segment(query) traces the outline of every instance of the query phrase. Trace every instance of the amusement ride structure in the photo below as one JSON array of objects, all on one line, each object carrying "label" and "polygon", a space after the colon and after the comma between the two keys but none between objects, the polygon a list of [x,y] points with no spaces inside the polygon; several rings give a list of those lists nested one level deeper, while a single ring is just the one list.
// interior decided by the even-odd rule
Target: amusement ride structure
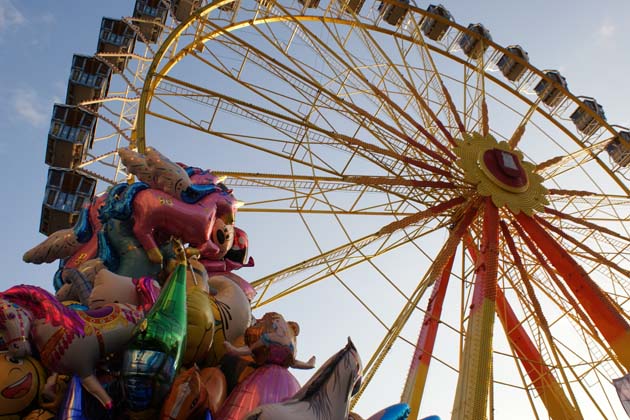
[{"label": "amusement ride structure", "polygon": [[[82,207],[109,186],[134,181],[117,151],[122,148],[144,154],[153,145],[172,160],[191,159],[182,150],[203,151],[203,161],[243,203],[236,224],[249,231],[248,223],[275,226],[273,246],[258,242],[257,247],[278,247],[272,272],[255,279],[243,274],[257,291],[251,306],[265,312],[291,301],[315,318],[327,299],[321,285],[333,283],[348,305],[325,310],[334,322],[320,322],[328,340],[344,343],[352,321],[370,333],[363,346],[354,340],[363,356],[363,378],[352,404],[380,398],[379,389],[395,388],[410,407],[412,420],[434,399],[457,419],[495,418],[495,408],[517,398],[527,412],[524,418],[583,419],[624,417],[613,383],[630,371],[629,262],[630,230],[630,130],[607,122],[603,107],[593,98],[574,94],[559,71],[534,68],[522,46],[499,46],[482,24],[460,25],[443,5],[420,6],[397,0],[217,0],[136,0],[131,17],[120,19],[103,18],[94,56],[74,55],[65,104],[54,104],[46,154],[49,171],[39,231],[47,235],[76,224]],[[252,248],[259,269],[266,261]]]}]

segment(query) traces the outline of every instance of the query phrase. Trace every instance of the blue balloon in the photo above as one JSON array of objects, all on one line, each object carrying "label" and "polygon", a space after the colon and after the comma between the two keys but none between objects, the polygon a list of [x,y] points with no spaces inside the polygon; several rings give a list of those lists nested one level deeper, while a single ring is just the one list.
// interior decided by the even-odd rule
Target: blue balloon
[{"label": "blue balloon", "polygon": [[92,237],[93,231],[92,227],[89,221],[89,207],[85,207],[80,210],[79,217],[73,228],[74,233],[80,243],[86,243]]},{"label": "blue balloon", "polygon": [[107,227],[106,225],[103,230],[99,231],[97,235],[98,245],[98,252],[97,257],[102,260],[107,269],[113,272],[117,272],[119,261],[118,256],[112,248],[109,243],[106,231]]},{"label": "blue balloon", "polygon": [[126,397],[127,406],[133,411],[142,411],[147,409],[161,401],[167,394],[175,376],[175,363],[172,357],[163,352],[149,349],[127,349],[123,356],[122,378]]},{"label": "blue balloon", "polygon": [[57,291],[65,284],[63,283],[65,283],[62,277],[62,275],[65,263],[65,260],[60,260],[59,263],[59,267],[57,271],[55,273],[53,279],[53,284],[56,292]]},{"label": "blue balloon", "polygon": [[380,419],[381,420],[406,420],[410,413],[410,409],[408,404],[404,403],[400,403],[391,406],[387,408]]},{"label": "blue balloon", "polygon": [[149,188],[148,184],[141,182],[137,182],[130,185],[125,183],[118,184],[110,189],[103,205],[99,210],[99,218],[104,225],[109,219],[127,220],[132,217],[133,209],[133,201],[137,193],[141,191]]},{"label": "blue balloon", "polygon": [[68,387],[65,399],[59,410],[58,419],[63,420],[89,420],[83,413],[83,389],[79,377],[75,375],[71,380]]},{"label": "blue balloon", "polygon": [[427,417],[426,417],[420,420],[440,420],[440,417],[436,415],[432,415]]},{"label": "blue balloon", "polygon": [[189,186],[186,190],[182,191],[181,196],[181,200],[186,203],[190,204],[194,204],[206,196],[213,193],[218,192],[226,192],[218,185],[210,184],[200,185],[194,184]]}]

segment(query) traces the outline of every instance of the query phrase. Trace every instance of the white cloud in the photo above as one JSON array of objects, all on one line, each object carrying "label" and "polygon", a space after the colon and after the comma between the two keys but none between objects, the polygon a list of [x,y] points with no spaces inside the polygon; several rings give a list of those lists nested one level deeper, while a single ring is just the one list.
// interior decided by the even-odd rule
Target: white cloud
[{"label": "white cloud", "polygon": [[13,110],[19,118],[33,126],[40,126],[46,123],[50,118],[50,110],[49,101],[43,101],[33,89],[27,88],[29,89],[16,89],[13,94],[12,97]]},{"label": "white cloud", "polygon": [[0,32],[14,26],[22,25],[25,21],[25,16],[12,4],[11,0],[0,0]]},{"label": "white cloud", "polygon": [[614,35],[616,30],[616,26],[610,23],[605,23],[600,26],[599,30],[599,34],[604,38],[610,38]]}]

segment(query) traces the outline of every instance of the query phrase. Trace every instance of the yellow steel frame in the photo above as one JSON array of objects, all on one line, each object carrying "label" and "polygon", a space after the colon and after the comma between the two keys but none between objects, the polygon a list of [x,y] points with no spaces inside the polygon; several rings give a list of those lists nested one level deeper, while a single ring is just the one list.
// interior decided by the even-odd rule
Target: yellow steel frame
[{"label": "yellow steel frame", "polygon": [[[291,15],[279,5],[275,6],[285,15],[261,16],[245,21],[233,21],[222,27],[206,18],[215,10],[232,1],[220,0],[199,10],[170,33],[152,59],[138,103],[136,126],[129,144],[143,152],[146,146],[146,121],[149,116],[159,118],[200,131],[212,132],[180,115],[181,120],[150,109],[151,101],[159,98],[159,85],[169,83],[195,95],[210,96],[250,113],[276,119],[324,137],[347,147],[387,172],[387,176],[371,177],[341,173],[332,168],[293,158],[295,163],[302,163],[314,169],[313,175],[224,172],[231,180],[254,186],[275,188],[286,192],[287,197],[252,203],[249,211],[264,212],[320,213],[333,215],[348,214],[376,216],[394,216],[401,219],[383,226],[379,231],[347,243],[272,274],[252,283],[261,292],[254,305],[258,308],[331,276],[343,283],[338,274],[360,263],[372,264],[372,258],[407,244],[449,224],[456,224],[465,206],[457,210],[423,215],[427,208],[458,196],[430,187],[426,188],[426,202],[397,191],[393,187],[417,188],[410,179],[381,162],[381,156],[399,161],[412,149],[410,144],[393,147],[377,127],[383,128],[403,142],[408,127],[439,126],[425,136],[446,147],[443,154],[432,154],[432,148],[424,151],[435,164],[407,159],[403,165],[408,173],[423,174],[422,180],[428,182],[443,178],[451,180],[457,193],[468,199],[474,195],[469,185],[459,180],[459,168],[449,167],[449,137],[453,131],[439,125],[441,111],[448,113],[449,125],[462,132],[475,129],[487,133],[490,129],[485,82],[491,81],[530,107],[508,140],[512,147],[516,147],[533,115],[542,116],[579,147],[579,151],[562,155],[538,166],[538,170],[551,179],[588,162],[595,162],[617,185],[626,196],[611,197],[603,191],[589,192],[551,191],[551,196],[562,197],[567,202],[561,211],[569,216],[546,217],[579,236],[580,229],[591,229],[606,237],[614,236],[628,247],[628,233],[611,235],[611,230],[593,223],[580,223],[581,205],[588,197],[597,203],[596,210],[603,210],[615,200],[629,205],[630,190],[599,157],[607,140],[589,146],[555,118],[552,112],[541,108],[539,100],[532,101],[511,85],[486,72],[483,58],[477,63],[460,58],[451,51],[426,42],[417,28],[427,12],[412,6],[408,6],[417,29],[410,35],[397,30],[390,30],[356,16],[350,19],[324,15]],[[391,125],[343,99],[341,94],[277,62],[250,43],[246,45],[250,52],[275,65],[288,77],[309,85],[346,112],[354,112],[356,122],[382,142],[378,146],[327,129],[285,108],[286,114],[279,114],[171,76],[170,71],[188,55],[204,61],[200,54],[206,42],[220,36],[231,38],[240,29],[283,23],[295,25],[293,35],[315,40],[317,36],[306,26],[307,22],[321,23],[340,48],[345,43],[333,29],[334,25],[352,26],[372,49],[368,51],[372,60],[384,64],[374,69],[377,81],[368,80],[357,68],[362,65],[349,57],[342,57],[322,41],[311,47],[344,68],[343,77],[359,79],[368,94],[380,102],[384,113],[402,117]],[[396,340],[429,286],[455,251],[462,235],[451,235],[412,294],[405,297],[407,302],[391,326],[378,319],[388,330],[366,366],[364,383],[354,402],[360,397]],[[569,379],[562,366],[571,371],[576,380],[585,374],[576,371],[554,341],[551,332],[553,322],[545,322],[533,289],[540,256],[526,252],[521,256],[530,266],[530,271],[520,270],[518,274],[526,292],[519,295],[520,304],[529,309],[534,301],[531,317],[539,321],[537,333],[545,337],[570,393]],[[426,83],[419,87],[414,82],[409,68],[399,68],[378,45],[375,35],[388,35],[407,43],[408,47],[398,44],[400,58],[405,58],[417,46],[428,64]],[[397,196],[399,212],[378,207],[361,207],[358,198],[348,207],[332,205],[325,192],[345,190],[354,187],[360,196],[370,190]],[[464,111],[463,120],[445,84],[448,77],[440,73],[433,57],[435,53],[463,66]],[[602,346],[606,346],[588,322],[572,314],[571,302],[560,301],[561,317],[570,316]],[[574,238],[571,252],[578,253],[580,248],[600,262],[610,260],[607,266],[616,270],[618,254],[610,256],[582,246]],[[394,82],[411,93],[405,105],[401,106],[389,96],[385,82]],[[526,66],[528,72],[550,82],[542,72],[493,42],[487,42],[493,52],[505,54]],[[468,316],[465,311],[471,295],[465,290],[465,277],[462,269],[460,331],[464,331]],[[320,202],[325,209],[311,209],[303,206],[288,210],[287,201],[299,197]],[[212,131],[213,135],[275,155],[280,155],[271,149],[245,142],[231,134]],[[271,286],[315,267],[316,272],[271,293]],[[192,41],[185,46],[177,46],[183,33],[197,23],[200,28]],[[430,88],[443,95],[443,102],[437,110],[424,98]],[[585,109],[609,133],[614,135],[616,131],[591,110]],[[610,222],[630,219],[613,208],[609,214]],[[407,107],[414,107],[422,119],[420,124],[410,118]],[[561,89],[569,102],[581,107],[580,101],[568,91]],[[472,34],[467,28],[448,22],[455,32]],[[480,229],[476,221],[467,228],[478,238]],[[538,284],[539,289],[553,298],[559,295],[555,290],[545,292],[545,284]],[[394,240],[393,234],[411,231],[410,237]],[[366,247],[381,243],[376,253],[365,253]],[[301,183],[302,192],[287,182]],[[312,101],[309,116],[315,111],[316,101]],[[509,280],[511,276],[500,270],[500,276]],[[282,102],[266,97],[280,108]],[[494,403],[489,389],[489,405]],[[531,392],[524,376],[523,385]],[[606,222],[606,217],[591,221]],[[613,276],[621,288],[622,281]],[[465,334],[461,334],[462,351]],[[411,208],[402,206],[413,201]],[[475,77],[476,85],[468,84]]]}]

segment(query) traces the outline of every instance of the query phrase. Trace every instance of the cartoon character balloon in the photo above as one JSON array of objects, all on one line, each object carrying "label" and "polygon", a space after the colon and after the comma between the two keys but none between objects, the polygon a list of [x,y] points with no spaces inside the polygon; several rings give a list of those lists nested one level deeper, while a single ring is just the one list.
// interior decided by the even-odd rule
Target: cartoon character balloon
[{"label": "cartoon character balloon", "polygon": [[239,419],[252,420],[324,420],[347,419],[349,412],[350,398],[358,389],[360,383],[362,366],[359,355],[352,342],[348,338],[348,344],[324,363],[307,383],[302,387],[291,397],[275,403],[261,405]]},{"label": "cartoon character balloon", "polygon": [[7,420],[21,419],[22,415],[27,409],[32,408],[42,402],[42,393],[46,379],[46,376],[43,368],[39,361],[32,357],[26,357],[22,359],[12,358],[6,351],[0,354],[0,419]]},{"label": "cartoon character balloon", "polygon": [[229,353],[245,356],[252,356],[258,366],[253,372],[230,393],[219,414],[219,418],[225,420],[241,420],[244,415],[259,405],[279,402],[294,395],[299,390],[299,384],[293,375],[288,371],[289,367],[304,369],[314,368],[315,360],[314,356],[307,362],[302,362],[296,359],[296,337],[299,333],[299,328],[296,322],[287,322],[280,314],[271,312],[266,314],[252,326],[247,329],[245,335],[246,346],[237,348],[226,342],[227,349]]},{"label": "cartoon character balloon", "polygon": [[207,359],[212,345],[215,332],[215,319],[213,309],[215,303],[206,291],[199,288],[193,288],[187,291],[187,324],[186,345],[183,362],[185,366],[194,363],[202,363]]},{"label": "cartoon character balloon", "polygon": [[232,278],[231,273],[224,273],[217,275],[213,275],[209,277],[208,283],[211,290],[213,304],[212,305],[213,314],[216,321],[213,338],[213,343],[206,359],[205,364],[209,366],[218,366],[225,353],[225,342],[233,342],[243,335],[251,322],[252,316],[250,300],[244,291],[242,285],[235,282]]}]

